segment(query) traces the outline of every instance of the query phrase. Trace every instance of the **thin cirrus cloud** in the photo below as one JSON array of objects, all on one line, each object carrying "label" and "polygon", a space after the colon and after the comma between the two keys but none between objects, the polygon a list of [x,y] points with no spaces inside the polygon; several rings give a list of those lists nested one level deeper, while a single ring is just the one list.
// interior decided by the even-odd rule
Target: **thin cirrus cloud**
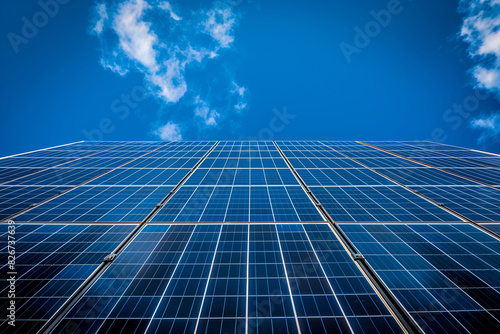
[{"label": "thin cirrus cloud", "polygon": [[204,125],[209,126],[213,126],[217,125],[217,121],[219,117],[220,119],[220,114],[215,110],[211,110],[211,109],[207,102],[202,100],[199,96],[196,96],[194,102],[196,106],[195,111],[195,116],[199,117],[203,121]]},{"label": "thin cirrus cloud", "polygon": [[[98,37],[101,48],[101,66],[123,76],[132,71],[143,73],[148,91],[158,99],[163,107],[181,102],[185,106],[182,110],[191,112],[203,121],[191,124],[191,126],[201,124],[213,127],[223,118],[220,111],[214,110],[199,96],[200,92],[190,91],[190,84],[186,80],[186,69],[203,70],[203,62],[216,61],[223,50],[231,48],[234,41],[234,30],[238,23],[237,16],[230,7],[222,8],[216,3],[213,8],[199,9],[187,8],[182,12],[179,6],[169,2],[153,0],[129,0],[115,1],[109,0],[95,5],[91,32]],[[153,133],[162,139],[171,138],[182,139],[181,126],[172,122],[177,115],[169,114],[167,123],[155,129]],[[246,102],[240,102],[232,108],[237,113],[246,108]],[[229,91],[228,94],[238,95],[238,101],[244,98],[237,92]],[[176,135],[165,135],[166,131]],[[171,114],[172,108],[167,108]]]},{"label": "thin cirrus cloud", "polygon": [[[469,46],[468,52],[471,59],[475,62],[475,66],[471,70],[475,88],[484,89],[495,94],[500,100],[500,0],[461,0],[459,11],[464,13],[465,17],[460,31],[460,35]],[[482,143],[492,140],[495,141],[500,140],[500,112],[496,111],[491,113],[485,113],[476,118],[471,120],[470,125],[473,129],[481,131],[478,141]]]}]

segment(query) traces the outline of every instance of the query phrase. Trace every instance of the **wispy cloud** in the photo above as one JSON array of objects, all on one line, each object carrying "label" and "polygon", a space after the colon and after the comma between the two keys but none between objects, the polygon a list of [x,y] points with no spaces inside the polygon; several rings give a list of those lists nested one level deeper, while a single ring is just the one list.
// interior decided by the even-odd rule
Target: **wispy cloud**
[{"label": "wispy cloud", "polygon": [[177,141],[182,140],[182,136],[180,127],[179,125],[172,122],[168,122],[168,123],[164,125],[159,127],[155,132],[155,134],[163,140],[168,141]]},{"label": "wispy cloud", "polygon": [[108,18],[108,16],[106,6],[104,3],[101,3],[96,5],[95,10],[95,21],[94,25],[93,30],[98,35],[102,33],[104,26],[104,24]]},{"label": "wispy cloud", "polygon": [[[238,23],[237,16],[230,6],[221,7],[222,3],[216,2],[209,8],[188,8],[183,10],[171,2],[154,0],[106,0],[95,5],[91,31],[99,38],[102,53],[100,62],[103,67],[123,76],[132,71],[142,73],[150,94],[156,97],[160,103],[166,106],[178,103],[189,94],[182,104],[187,107],[181,109],[185,112],[190,112],[204,121],[196,123],[213,127],[219,124],[222,112],[209,107],[206,102],[208,97],[203,95],[199,89],[202,83],[186,81],[187,69],[203,71],[205,67],[194,65],[218,59],[223,50],[229,49],[234,41],[234,30]],[[246,109],[246,102],[238,101],[233,111]],[[246,88],[237,86],[239,95],[242,100]],[[172,114],[172,108],[160,108]],[[162,127],[153,132],[160,136]],[[198,99],[193,110],[191,101]],[[161,118],[175,116],[162,114]],[[196,80],[196,76],[191,76],[191,80]],[[177,112],[182,108],[176,108]]]},{"label": "wispy cloud", "polygon": [[151,8],[145,0],[133,0],[120,5],[113,21],[113,29],[119,39],[119,47],[128,57],[144,67],[151,73],[158,71],[159,66],[156,60],[156,52],[155,47],[158,43],[158,37],[150,28],[151,24],[143,21],[143,14],[145,10]]},{"label": "wispy cloud", "polygon": [[218,42],[222,48],[228,48],[230,43],[234,42],[234,38],[232,35],[232,31],[234,26],[236,22],[236,18],[232,12],[229,8],[223,9],[214,9],[207,12],[206,14],[208,17],[202,24],[206,32],[212,36]]},{"label": "wispy cloud", "polygon": [[[471,70],[475,88],[484,89],[494,93],[500,98],[500,0],[461,0],[459,10],[465,17],[460,31],[460,35],[469,45],[468,51],[470,57],[476,64]],[[485,115],[471,121],[471,126],[476,129],[481,129],[483,133],[478,141],[484,141],[489,138],[494,138],[491,134],[496,132],[491,127],[494,122],[498,122],[497,114],[493,114],[489,116]]]},{"label": "wispy cloud", "polygon": [[232,84],[233,89],[232,87],[231,93],[236,96],[236,104],[234,104],[234,110],[238,113],[240,113],[247,108],[247,91],[245,87],[241,86],[239,86],[233,79]]},{"label": "wispy cloud", "polygon": [[216,110],[211,109],[207,102],[202,100],[199,96],[197,96],[194,102],[196,106],[194,112],[196,116],[201,118],[203,122],[206,126],[213,126],[217,125],[217,120],[219,119],[220,115]]},{"label": "wispy cloud", "polygon": [[160,2],[159,8],[163,9],[168,13],[170,14],[170,17],[176,21],[179,21],[183,19],[175,13],[172,8],[172,7],[169,2],[162,2],[161,4]]},{"label": "wispy cloud", "polygon": [[492,114],[488,115],[481,116],[472,120],[470,124],[473,129],[480,130],[481,134],[478,141],[482,143],[493,140],[496,141],[500,139],[500,111]]}]

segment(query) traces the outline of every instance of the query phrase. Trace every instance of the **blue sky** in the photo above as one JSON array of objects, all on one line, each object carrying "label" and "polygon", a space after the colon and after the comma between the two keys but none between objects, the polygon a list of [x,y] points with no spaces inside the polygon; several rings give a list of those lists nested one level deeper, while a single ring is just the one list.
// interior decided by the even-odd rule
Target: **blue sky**
[{"label": "blue sky", "polygon": [[472,1],[390,0],[283,1],[235,0],[207,1],[113,0],[91,1],[47,0],[25,0],[5,3],[1,15],[1,75],[3,82],[1,93],[1,156],[81,140],[202,140],[215,139],[422,140],[430,140],[496,152],[500,152],[500,5],[497,0]]}]

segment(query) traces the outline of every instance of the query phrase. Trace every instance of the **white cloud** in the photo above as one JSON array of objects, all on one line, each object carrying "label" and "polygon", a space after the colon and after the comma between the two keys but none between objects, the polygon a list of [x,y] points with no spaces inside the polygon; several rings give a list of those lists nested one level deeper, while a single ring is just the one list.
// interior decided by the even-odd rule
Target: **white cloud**
[{"label": "white cloud", "polygon": [[[162,106],[159,118],[164,118],[163,112],[167,110],[169,119],[176,114],[190,112],[190,117],[183,115],[178,119],[191,119],[192,115],[201,122],[192,123],[205,128],[218,126],[222,118],[221,114],[231,111],[239,113],[247,108],[246,89],[229,80],[230,90],[230,99],[225,95],[225,105],[219,100],[210,98],[206,95],[200,98],[200,93],[210,94],[210,83],[197,79],[205,76],[186,75],[186,70],[195,70],[202,71],[206,68],[203,62],[214,61],[234,42],[234,29],[237,23],[237,18],[232,8],[222,7],[220,2],[212,3],[211,7],[198,9],[188,8],[181,13],[180,8],[171,1],[157,0],[100,0],[95,6],[90,29],[92,34],[98,37],[101,48],[101,66],[122,76],[131,73],[140,73],[145,80],[145,86],[151,95],[156,97]],[[173,123],[169,123],[153,132],[162,138],[180,136],[180,128]],[[171,108],[171,104],[179,103],[184,99],[183,108]],[[204,100],[211,100],[218,108],[210,107]],[[213,80],[226,84],[220,78],[226,78],[222,76]],[[196,103],[191,103],[196,96]],[[187,77],[192,82],[188,84]]]},{"label": "white cloud", "polygon": [[474,78],[475,78],[479,87],[485,89],[491,90],[500,89],[500,69],[487,69],[481,66],[482,65],[477,65],[473,71]]},{"label": "white cloud", "polygon": [[233,79],[232,84],[232,88],[230,92],[235,95],[236,95],[236,103],[233,108],[238,113],[240,113],[247,108],[246,88],[242,86],[239,86]]},{"label": "white cloud", "polygon": [[114,16],[113,28],[119,38],[119,43],[121,50],[123,50],[129,58],[136,61],[148,69],[149,72],[154,72],[158,70],[158,65],[156,61],[156,51],[154,47],[158,44],[158,38],[154,32],[150,31],[150,24],[142,20],[143,13],[146,9],[151,8],[145,0],[131,0],[121,4],[115,17]]},{"label": "white cloud", "polygon": [[164,10],[171,15],[169,16],[176,21],[179,21],[183,19],[177,15],[173,10],[169,2],[162,2],[161,4],[160,2],[159,8],[163,9]]},{"label": "white cloud", "polygon": [[476,88],[483,88],[494,92],[500,95],[500,0],[461,0],[460,5],[460,11],[466,15],[459,35],[469,44],[469,56],[477,63],[472,72],[475,80]]},{"label": "white cloud", "polygon": [[178,141],[182,140],[181,130],[179,125],[172,122],[168,122],[168,123],[160,127],[155,131],[155,135],[159,136],[162,140],[167,141]]},{"label": "white cloud", "polygon": [[199,96],[198,95],[195,99],[196,108],[195,109],[195,115],[203,119],[204,124],[208,126],[213,126],[217,125],[217,119],[219,119],[220,115],[216,110],[211,110],[210,106],[205,101],[201,100]]},{"label": "white cloud", "polygon": [[237,112],[241,112],[242,110],[246,109],[247,105],[246,103],[238,103],[233,107],[235,108]]},{"label": "white cloud", "polygon": [[129,71],[128,69],[123,67],[119,65],[115,62],[108,59],[101,58],[100,62],[103,67],[112,71],[122,76],[126,75]]},{"label": "white cloud", "polygon": [[472,120],[470,124],[472,128],[481,131],[481,135],[479,139],[480,144],[489,140],[496,140],[500,139],[500,112],[499,112],[488,115],[484,115]]},{"label": "white cloud", "polygon": [[[476,64],[471,70],[474,80],[474,87],[492,92],[500,99],[500,0],[461,0],[459,11],[464,13],[465,17],[461,28],[460,35],[469,45],[468,51],[470,57]],[[483,143],[489,140],[498,140],[500,136],[500,112],[485,114],[470,121],[470,127],[481,132],[478,142]]]},{"label": "white cloud", "polygon": [[233,13],[229,7],[225,9],[213,9],[207,12],[206,15],[208,17],[202,24],[206,32],[212,36],[220,45],[223,48],[228,48],[230,43],[234,42],[234,38],[232,35],[234,27],[236,23],[236,19]]},{"label": "white cloud", "polygon": [[158,87],[157,95],[164,99],[166,101],[177,103],[181,97],[183,97],[187,90],[187,84],[183,78],[184,67],[177,58],[172,57],[165,62],[164,65],[163,72],[154,73],[148,77],[151,83],[152,83]]},{"label": "white cloud", "polygon": [[108,18],[107,10],[106,9],[106,5],[103,3],[97,5],[95,9],[96,11],[96,21],[93,30],[96,34],[100,35],[102,33],[104,26],[104,24]]},{"label": "white cloud", "polygon": [[241,97],[243,97],[245,93],[246,90],[245,87],[240,87],[234,80],[232,83],[234,88],[232,92],[235,93],[236,93]]}]

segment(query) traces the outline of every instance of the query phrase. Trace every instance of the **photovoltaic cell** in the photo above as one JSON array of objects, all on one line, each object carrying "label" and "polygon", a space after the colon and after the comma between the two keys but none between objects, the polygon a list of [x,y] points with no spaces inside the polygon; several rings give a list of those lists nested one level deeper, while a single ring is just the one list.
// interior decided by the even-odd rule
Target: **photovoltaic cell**
[{"label": "photovoltaic cell", "polygon": [[[3,219],[29,209],[15,218],[19,244],[17,264],[22,271],[18,284],[18,329],[23,332],[36,332],[135,227],[157,210],[120,253],[75,300],[53,332],[118,332],[277,333],[316,333],[327,332],[386,333],[403,331],[338,239],[317,209],[277,148],[276,144],[333,220],[350,223],[340,225],[403,306],[425,332],[491,332],[499,325],[500,285],[500,241],[445,211],[441,204],[499,234],[498,189],[479,185],[467,178],[498,186],[499,155],[428,142],[367,142],[381,149],[353,141],[231,141],[209,142],[77,142],[75,143],[0,159],[0,182],[10,182],[0,187],[0,215]],[[161,206],[157,206],[185,176],[190,175]],[[6,306],[8,284],[3,282],[1,299]],[[6,223],[0,237],[7,240]],[[388,177],[407,187],[395,185]],[[39,206],[30,205],[50,199]]]},{"label": "photovoltaic cell", "polygon": [[426,332],[455,332],[460,333],[466,330],[473,332],[490,332],[498,328],[500,315],[497,310],[500,300],[500,293],[498,289],[500,282],[498,255],[500,250],[500,241],[467,224],[455,225],[446,224],[438,225],[372,225],[342,224],[341,227],[403,305]]},{"label": "photovoltaic cell", "polygon": [[212,187],[204,186],[196,187],[182,186],[151,220],[153,222],[248,222],[252,221],[259,222],[279,222],[324,221],[301,187],[297,186],[252,186]]},{"label": "photovoltaic cell", "polygon": [[22,177],[6,183],[8,185],[51,185],[55,186],[60,185],[71,186],[75,186],[88,181],[110,170],[108,169],[97,169],[75,168],[52,168]]},{"label": "photovoltaic cell", "polygon": [[337,240],[326,224],[290,225],[259,224],[217,225],[148,225],[141,232],[71,310],[55,331],[62,331],[69,326],[80,333],[100,332],[109,333],[117,331],[127,324],[134,333],[195,332],[199,333],[228,332],[271,332],[298,333],[298,327],[304,333],[315,333],[337,331],[351,332],[350,326],[360,333],[375,333],[398,332],[399,327]]},{"label": "photovoltaic cell", "polygon": [[43,169],[35,168],[0,168],[0,184],[3,184],[16,179],[24,176],[30,174],[31,174],[39,171]]},{"label": "photovoltaic cell", "polygon": [[459,175],[473,179],[477,181],[485,183],[491,185],[500,185],[500,169],[492,168],[445,168],[449,171]]},{"label": "photovoltaic cell", "polygon": [[48,199],[58,194],[62,191],[69,189],[68,187],[56,187],[26,186],[0,186],[0,219],[3,220],[23,210],[28,209],[31,205],[39,203]]},{"label": "photovoltaic cell", "polygon": [[296,169],[299,175],[308,186],[314,186],[319,185],[330,186],[339,185],[337,186],[350,185],[394,185],[394,183],[387,179],[367,169],[355,168],[349,169]]},{"label": "photovoltaic cell", "polygon": [[493,221],[500,222],[500,190],[484,186],[466,187],[443,187],[438,186],[434,187],[411,187],[430,198],[445,205],[456,212],[474,221]]},{"label": "photovoltaic cell", "polygon": [[14,167],[35,168],[48,168],[75,160],[71,158],[29,158],[17,157],[8,158],[0,159],[0,167]]},{"label": "photovoltaic cell", "polygon": [[101,186],[82,186],[72,190],[20,215],[16,220],[22,222],[140,222],[146,218],[149,213],[153,210],[154,206],[164,198],[172,188],[167,186],[155,187],[143,186],[145,187],[130,186],[126,187],[120,186],[111,187]]},{"label": "photovoltaic cell", "polygon": [[181,181],[181,180],[191,169],[178,169],[172,168],[168,169],[136,168],[133,169],[129,168],[118,168],[100,177],[95,179],[87,184],[91,185],[167,185],[174,186]]},{"label": "photovoltaic cell", "polygon": [[319,201],[325,208],[334,221],[345,222],[414,222],[461,221],[460,219],[445,211],[439,207],[412,193],[404,188],[397,186],[392,187],[386,186],[380,186],[378,187],[311,187],[310,189]]},{"label": "photovoltaic cell", "polygon": [[[16,290],[16,332],[29,333],[36,333],[52,315],[98,266],[106,255],[113,251],[118,245],[132,230],[134,226],[130,225],[32,225],[24,224],[16,226],[14,235],[16,240],[15,248],[16,252],[15,280]],[[10,302],[8,295],[9,283],[4,279],[0,285],[2,293],[0,298],[2,309],[6,310]],[[12,272],[3,264],[2,272]],[[2,247],[2,253],[6,254],[7,250],[6,243]],[[2,224],[1,229],[4,234],[7,230],[7,226]]]},{"label": "photovoltaic cell", "polygon": [[375,170],[392,179],[405,185],[478,185],[478,183],[466,179],[434,168],[427,168],[423,167],[421,168],[387,168],[383,169],[379,168],[375,169]]}]

